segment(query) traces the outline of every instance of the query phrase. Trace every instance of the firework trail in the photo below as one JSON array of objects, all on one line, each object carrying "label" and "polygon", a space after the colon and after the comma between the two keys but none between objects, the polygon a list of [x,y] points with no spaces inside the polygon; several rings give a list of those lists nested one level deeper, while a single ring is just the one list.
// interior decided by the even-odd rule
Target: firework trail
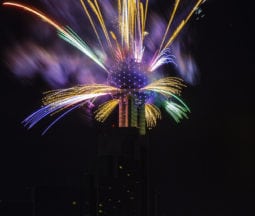
[{"label": "firework trail", "polygon": [[[183,13],[179,12],[183,6],[181,0],[176,0],[171,11],[168,23],[164,24],[159,18],[155,17],[149,26],[149,0],[120,0],[116,1],[76,0],[74,9],[79,1],[79,6],[86,18],[94,35],[91,43],[84,40],[82,30],[78,27],[67,8],[59,11],[69,19],[69,23],[78,30],[74,31],[71,27],[62,25],[49,16],[37,9],[24,4],[6,1],[2,4],[7,7],[14,7],[25,11],[39,18],[57,31],[58,36],[80,52],[77,56],[59,55],[35,45],[28,44],[27,49],[19,48],[15,54],[11,55],[11,59],[14,63],[14,72],[26,70],[19,65],[31,66],[31,62],[42,61],[48,66],[48,80],[57,85],[61,85],[69,81],[63,74],[61,65],[65,62],[65,67],[71,71],[76,71],[77,86],[47,92],[43,100],[43,106],[24,120],[23,124],[29,128],[31,128],[44,118],[50,115],[59,115],[45,130],[43,134],[60,119],[73,110],[81,107],[95,105],[95,119],[103,123],[117,106],[119,110],[119,127],[139,127],[141,135],[146,133],[145,127],[150,128],[155,127],[158,119],[162,118],[161,107],[178,123],[184,118],[188,118],[190,110],[180,97],[181,91],[185,86],[181,78],[160,76],[162,65],[171,64],[177,68],[181,74],[187,69],[194,70],[191,58],[185,63],[177,43],[174,43],[192,16],[205,0],[198,0],[193,2],[191,7]],[[44,2],[54,11],[54,4],[49,1]],[[105,79],[98,81],[99,74],[106,74]],[[32,65],[34,70],[36,65]]]}]

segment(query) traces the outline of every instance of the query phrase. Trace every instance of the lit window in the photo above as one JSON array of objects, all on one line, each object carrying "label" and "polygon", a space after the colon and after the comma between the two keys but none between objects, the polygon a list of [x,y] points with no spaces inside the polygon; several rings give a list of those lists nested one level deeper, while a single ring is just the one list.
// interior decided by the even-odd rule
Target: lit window
[{"label": "lit window", "polygon": [[101,203],[98,204],[99,207],[103,207],[103,204]]}]

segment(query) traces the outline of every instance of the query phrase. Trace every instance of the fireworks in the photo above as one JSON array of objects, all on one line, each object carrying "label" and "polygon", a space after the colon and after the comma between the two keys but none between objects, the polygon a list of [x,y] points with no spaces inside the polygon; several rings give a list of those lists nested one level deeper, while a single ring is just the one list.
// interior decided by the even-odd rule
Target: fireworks
[{"label": "fireworks", "polygon": [[[31,128],[41,120],[50,115],[59,115],[45,130],[44,133],[60,119],[73,110],[84,106],[93,107],[96,121],[104,122],[115,109],[119,106],[119,127],[139,127],[141,134],[145,134],[145,125],[149,128],[155,127],[158,119],[162,118],[161,108],[171,115],[177,123],[183,118],[188,118],[189,108],[180,98],[181,90],[185,86],[181,78],[173,77],[164,77],[156,78],[155,74],[159,74],[161,67],[165,64],[170,64],[177,65],[173,44],[176,39],[193,14],[205,0],[199,0],[194,2],[192,7],[184,16],[179,23],[175,20],[178,10],[180,10],[181,0],[176,0],[167,25],[165,25],[164,31],[158,31],[162,34],[156,38],[148,30],[148,26],[149,0],[122,0],[114,1],[80,0],[80,6],[87,18],[95,37],[93,45],[87,43],[73,30],[68,26],[63,26],[42,12],[30,6],[13,2],[4,2],[3,5],[18,8],[26,11],[38,17],[57,30],[59,37],[78,50],[94,63],[93,67],[88,69],[94,69],[93,74],[106,73],[108,77],[102,82],[98,84],[85,82],[71,88],[49,91],[43,99],[43,106],[38,110],[26,118],[23,122],[26,127]],[[107,13],[106,9],[113,13],[109,18],[104,15]]]}]

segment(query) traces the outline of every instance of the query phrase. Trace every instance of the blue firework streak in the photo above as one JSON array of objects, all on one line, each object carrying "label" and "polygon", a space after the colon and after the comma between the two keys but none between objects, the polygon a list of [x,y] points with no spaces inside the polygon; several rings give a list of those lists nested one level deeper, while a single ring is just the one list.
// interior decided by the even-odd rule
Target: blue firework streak
[{"label": "blue firework streak", "polygon": [[[76,73],[77,80],[80,84],[71,88],[49,91],[43,99],[44,106],[26,118],[23,122],[26,127],[31,128],[48,115],[59,114],[55,121],[46,128],[45,132],[60,119],[73,110],[88,104],[98,107],[95,111],[95,119],[103,123],[115,108],[119,106],[119,127],[139,127],[141,134],[145,134],[145,125],[150,128],[156,126],[157,120],[161,118],[161,106],[178,122],[183,118],[188,118],[187,113],[191,111],[180,98],[181,89],[185,86],[180,78],[174,77],[165,77],[157,79],[155,75],[165,63],[177,66],[180,59],[176,59],[173,43],[182,30],[204,0],[194,1],[193,5],[178,23],[175,18],[181,4],[181,0],[176,0],[170,15],[169,21],[162,31],[162,22],[158,21],[156,32],[151,33],[147,31],[148,10],[149,0],[141,1],[116,0],[116,10],[110,0],[106,0],[101,2],[88,0],[80,0],[80,6],[87,17],[94,35],[94,42],[90,44],[85,42],[72,28],[61,25],[39,10],[23,4],[12,2],[4,2],[3,5],[10,6],[25,10],[38,17],[56,29],[59,37],[77,49],[87,58],[85,68],[81,69],[82,73]],[[31,49],[36,53],[22,52],[14,55],[16,66],[23,63],[27,66],[35,59],[46,63],[53,72],[59,71],[59,81],[68,79],[61,79],[62,74],[60,64],[63,65],[63,59],[39,47]],[[69,61],[65,61],[69,68],[76,68],[85,57],[72,56]],[[100,74],[107,74],[107,78],[99,83],[96,78]],[[50,78],[46,79],[52,79],[52,74],[48,73]],[[20,68],[15,67],[16,71]]]}]

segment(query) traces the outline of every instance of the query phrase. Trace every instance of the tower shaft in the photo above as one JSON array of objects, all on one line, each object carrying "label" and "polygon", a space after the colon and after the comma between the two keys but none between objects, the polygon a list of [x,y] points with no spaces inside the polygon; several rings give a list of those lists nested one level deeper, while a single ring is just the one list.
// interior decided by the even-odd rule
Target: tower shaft
[{"label": "tower shaft", "polygon": [[140,135],[145,135],[146,133],[145,111],[145,106],[143,105],[139,105],[141,106],[136,105],[133,97],[129,96],[125,96],[120,99],[119,108],[119,126],[120,128],[125,127],[132,127],[139,128],[139,131]]}]

